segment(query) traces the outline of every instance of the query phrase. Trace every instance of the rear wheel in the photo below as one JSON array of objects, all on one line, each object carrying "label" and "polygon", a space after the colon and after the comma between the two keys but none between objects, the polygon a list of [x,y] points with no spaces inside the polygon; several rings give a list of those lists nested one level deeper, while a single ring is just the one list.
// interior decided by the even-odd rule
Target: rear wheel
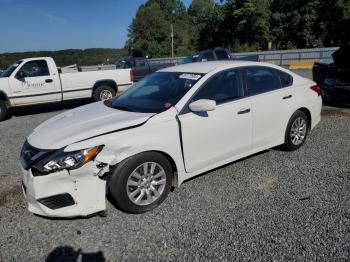
[{"label": "rear wheel", "polygon": [[0,100],[0,121],[2,121],[6,119],[8,113],[8,109],[4,101]]},{"label": "rear wheel", "polygon": [[294,113],[290,119],[286,130],[285,137],[285,146],[287,150],[292,151],[296,150],[302,146],[306,139],[309,129],[309,120],[305,113],[299,110]]},{"label": "rear wheel", "polygon": [[113,98],[116,94],[116,93],[115,89],[110,86],[103,85],[98,87],[97,87],[93,93],[93,99],[96,101],[102,101],[107,100]]},{"label": "rear wheel", "polygon": [[120,208],[131,213],[143,213],[151,210],[155,208],[163,202],[167,196],[171,188],[173,171],[169,162],[163,155],[153,152],[146,152],[134,156],[122,162],[115,170],[109,184],[109,189],[112,196]]}]

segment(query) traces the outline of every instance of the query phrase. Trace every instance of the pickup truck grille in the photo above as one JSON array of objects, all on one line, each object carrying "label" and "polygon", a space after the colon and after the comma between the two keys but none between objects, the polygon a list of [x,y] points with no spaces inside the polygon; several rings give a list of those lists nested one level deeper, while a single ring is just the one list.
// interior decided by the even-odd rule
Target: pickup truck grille
[{"label": "pickup truck grille", "polygon": [[33,147],[26,141],[23,146],[20,155],[20,161],[22,165],[25,170],[29,170],[33,165],[45,157],[49,151],[45,150],[40,150]]}]

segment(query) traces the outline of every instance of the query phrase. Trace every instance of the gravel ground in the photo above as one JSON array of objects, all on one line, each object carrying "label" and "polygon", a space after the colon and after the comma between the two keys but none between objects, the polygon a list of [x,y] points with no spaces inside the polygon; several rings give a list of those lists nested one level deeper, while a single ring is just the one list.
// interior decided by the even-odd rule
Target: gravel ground
[{"label": "gravel ground", "polygon": [[215,170],[184,183],[180,188],[175,190],[160,207],[153,211],[142,215],[134,215],[123,213],[108,203],[108,217],[95,216],[87,219],[57,220],[46,219],[29,213],[23,200],[20,184],[20,169],[18,163],[18,153],[25,138],[35,126],[47,119],[74,105],[19,110],[11,119],[0,123],[0,261],[75,261],[105,261],[141,261],[145,260],[164,261],[204,261],[261,260],[265,261],[300,260],[338,261],[350,259],[350,122],[350,109],[324,107],[322,121],[308,138],[307,143],[299,150],[293,153],[272,149]]}]

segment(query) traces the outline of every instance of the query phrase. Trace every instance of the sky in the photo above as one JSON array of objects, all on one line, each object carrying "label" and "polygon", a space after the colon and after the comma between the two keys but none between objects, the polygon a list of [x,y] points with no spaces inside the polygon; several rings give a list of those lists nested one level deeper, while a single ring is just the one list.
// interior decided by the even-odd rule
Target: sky
[{"label": "sky", "polygon": [[[58,50],[73,48],[119,48],[123,47],[127,37],[127,29],[135,15],[138,7],[147,0],[0,0],[0,53],[23,51]],[[184,0],[186,7],[190,4],[191,0]]]}]

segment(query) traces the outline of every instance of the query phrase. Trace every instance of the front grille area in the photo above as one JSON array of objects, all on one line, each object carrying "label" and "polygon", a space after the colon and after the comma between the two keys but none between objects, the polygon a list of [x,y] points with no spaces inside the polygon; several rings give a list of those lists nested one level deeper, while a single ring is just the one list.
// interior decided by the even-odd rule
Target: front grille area
[{"label": "front grille area", "polygon": [[48,197],[39,199],[37,199],[38,202],[51,209],[54,210],[65,207],[75,205],[75,202],[73,198],[70,194],[66,193],[62,194],[61,194]]}]

